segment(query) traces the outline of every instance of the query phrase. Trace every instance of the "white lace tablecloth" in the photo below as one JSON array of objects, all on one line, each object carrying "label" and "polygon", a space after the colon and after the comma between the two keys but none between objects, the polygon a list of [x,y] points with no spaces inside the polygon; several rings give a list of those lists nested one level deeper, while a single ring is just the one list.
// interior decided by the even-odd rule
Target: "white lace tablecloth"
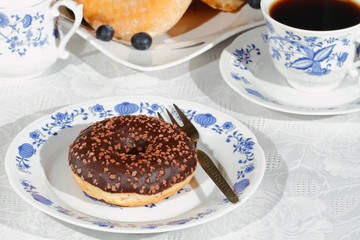
[{"label": "white lace tablecloth", "polygon": [[[229,39],[201,55],[187,62],[172,68],[155,72],[138,72],[112,61],[76,35],[70,42],[71,57],[66,61],[60,61],[42,77],[26,81],[0,81],[0,239],[67,239],[71,240],[114,239],[206,240],[211,239],[337,239],[351,240],[360,239],[360,113],[356,113],[334,116],[315,117],[295,115],[278,112],[253,104],[237,94],[222,79],[218,66],[220,53],[233,39]],[[9,145],[18,132],[28,124],[40,117],[52,112],[62,106],[110,96],[123,96],[126,95],[151,95],[177,99],[184,99],[203,104],[222,111],[236,118],[254,132],[264,150],[266,158],[266,171],[265,176],[259,188],[250,200],[231,213],[205,224],[190,228],[171,232],[154,234],[117,234],[86,229],[63,222],[47,215],[24,202],[11,188],[4,169],[4,158]]]}]

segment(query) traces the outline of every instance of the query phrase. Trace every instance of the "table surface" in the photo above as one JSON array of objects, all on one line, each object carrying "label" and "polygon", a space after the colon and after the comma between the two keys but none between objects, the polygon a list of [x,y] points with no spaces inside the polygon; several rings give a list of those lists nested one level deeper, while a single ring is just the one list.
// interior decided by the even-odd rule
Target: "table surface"
[{"label": "table surface", "polygon": [[[0,81],[0,239],[85,239],[158,239],[162,240],[243,239],[360,239],[360,113],[356,113],[332,116],[310,116],[294,115],[270,110],[248,101],[231,89],[223,80],[218,67],[221,52],[235,37],[228,39],[210,50],[191,60],[172,68],[154,72],[140,72],[126,67],[111,60],[78,36],[74,36],[68,46],[72,56],[66,61],[60,60],[44,75],[35,79],[24,81]],[[7,149],[18,132],[28,124],[40,117],[50,113],[63,106],[111,96],[129,96],[132,95],[150,95],[176,99],[184,99],[203,104],[223,112],[236,118],[253,131],[264,150],[266,158],[266,170],[264,178],[259,188],[250,200],[232,212],[205,224],[177,231],[153,234],[131,234],[109,233],[86,229],[63,222],[47,215],[24,202],[10,187],[4,167],[4,160]]]}]

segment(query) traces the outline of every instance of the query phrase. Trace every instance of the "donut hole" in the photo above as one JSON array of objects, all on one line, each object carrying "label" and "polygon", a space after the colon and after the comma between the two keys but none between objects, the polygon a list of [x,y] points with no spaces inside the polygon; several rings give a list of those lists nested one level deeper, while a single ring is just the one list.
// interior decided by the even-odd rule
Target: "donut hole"
[{"label": "donut hole", "polygon": [[136,155],[145,154],[151,152],[153,149],[152,143],[145,140],[142,140],[137,137],[137,134],[133,135],[135,136],[127,136],[125,142],[123,152],[130,155]]},{"label": "donut hole", "polygon": [[128,148],[127,154],[136,155],[140,155],[140,153],[144,153],[146,152],[146,148],[144,148],[140,146],[138,146],[134,147]]}]

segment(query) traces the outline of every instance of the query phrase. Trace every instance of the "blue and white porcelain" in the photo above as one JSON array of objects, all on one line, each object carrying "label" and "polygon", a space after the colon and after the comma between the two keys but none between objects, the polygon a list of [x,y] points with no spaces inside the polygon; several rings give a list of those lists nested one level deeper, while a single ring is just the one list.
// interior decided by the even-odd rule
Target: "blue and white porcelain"
[{"label": "blue and white porcelain", "polygon": [[[338,86],[347,73],[359,79],[358,73],[356,70],[360,65],[359,56],[357,52],[357,48],[360,42],[360,24],[344,29],[329,31],[312,31],[294,28],[280,23],[272,18],[269,13],[269,9],[276,0],[263,0],[261,3],[261,9],[266,21],[268,32],[268,45],[271,57],[277,70],[285,77],[290,85],[297,89],[315,93],[328,91]],[[306,17],[306,11],[303,16]]]},{"label": "blue and white porcelain", "polygon": [[[209,8],[198,1],[192,1],[194,2],[189,9],[189,13],[196,12],[196,14],[187,14],[169,31],[153,39],[152,47],[146,51],[139,51],[135,49],[126,41],[114,39],[109,42],[102,41],[96,38],[94,29],[90,28],[86,25],[82,25],[77,31],[78,35],[93,46],[98,50],[111,59],[125,66],[141,71],[154,71],[163,70],[180,64],[190,60],[210,49],[226,39],[238,33],[263,24],[263,17],[260,11],[255,10],[248,5],[244,5],[240,10],[232,13],[222,12],[220,11],[215,14],[209,15]],[[72,25],[71,17],[64,14],[64,18]],[[198,21],[201,19],[207,19],[207,21]]]},{"label": "blue and white porcelain", "polygon": [[265,25],[244,33],[238,37],[227,47],[222,52],[219,63],[220,71],[225,81],[237,92],[245,98],[255,103],[268,108],[284,112],[306,115],[328,115],[341,114],[353,112],[360,110],[360,87],[359,80],[350,76],[345,77],[341,82],[339,86],[327,92],[314,94],[298,90],[290,86],[285,78],[275,67],[268,49],[269,36]]},{"label": "blue and white porcelain", "polygon": [[[68,0],[57,1],[54,5],[52,0],[39,0],[35,1],[23,0],[3,0],[0,4],[0,78],[6,79],[11,78],[30,78],[39,75],[52,65],[59,58],[64,59],[68,58],[69,54],[65,49],[67,42],[81,24],[82,18],[82,5],[79,5],[72,1]],[[59,27],[58,23],[59,9],[62,5],[73,11],[76,19],[74,24],[67,34],[63,38],[59,40]]]},{"label": "blue and white porcelain", "polygon": [[[130,233],[151,233],[168,231],[190,227],[210,221],[232,211],[249,200],[258,187],[263,177],[265,169],[265,157],[262,149],[253,133],[239,121],[223,113],[205,106],[182,100],[173,100],[157,97],[129,96],[95,100],[91,102],[65,107],[30,124],[17,135],[10,146],[5,158],[5,168],[11,185],[20,196],[32,205],[44,212],[59,219],[79,226],[104,231]],[[221,170],[228,181],[240,198],[239,204],[231,204],[199,165],[194,178],[190,183],[173,195],[155,204],[138,207],[121,207],[107,204],[90,197],[81,190],[72,177],[70,168],[67,160],[69,144],[73,141],[82,129],[95,122],[109,117],[127,114],[144,114],[154,116],[158,113],[163,113],[165,107],[171,109],[172,103],[176,103],[194,124],[203,138],[197,145],[212,157],[217,165],[221,165]]]}]

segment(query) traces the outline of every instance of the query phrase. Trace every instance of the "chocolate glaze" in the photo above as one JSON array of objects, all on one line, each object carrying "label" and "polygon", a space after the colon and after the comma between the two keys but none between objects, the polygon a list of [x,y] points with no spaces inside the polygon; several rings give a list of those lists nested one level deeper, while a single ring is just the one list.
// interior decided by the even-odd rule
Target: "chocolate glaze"
[{"label": "chocolate glaze", "polygon": [[164,190],[184,180],[196,170],[197,158],[194,145],[184,132],[180,131],[176,126],[153,117],[142,115],[135,116],[131,115],[113,117],[97,122],[80,132],[80,134],[70,146],[68,158],[69,164],[73,172],[86,181],[94,185],[107,192],[116,193],[124,193],[155,194]]}]

